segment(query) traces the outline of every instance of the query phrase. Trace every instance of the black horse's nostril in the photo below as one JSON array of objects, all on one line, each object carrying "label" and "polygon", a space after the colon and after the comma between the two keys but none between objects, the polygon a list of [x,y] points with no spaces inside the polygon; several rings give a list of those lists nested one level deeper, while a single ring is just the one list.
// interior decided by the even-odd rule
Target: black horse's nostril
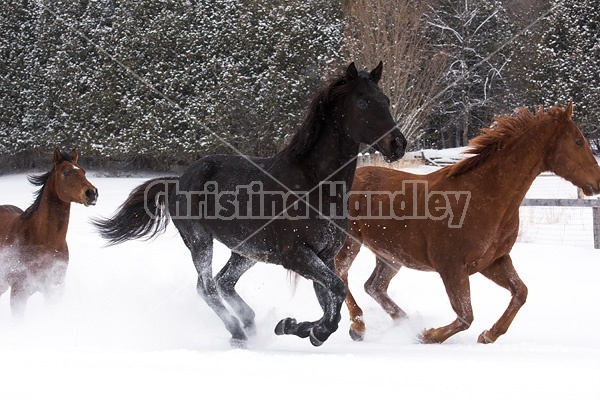
[{"label": "black horse's nostril", "polygon": [[405,153],[407,145],[407,142],[404,136],[400,133],[396,136],[394,136],[392,143],[392,147],[393,153],[396,159],[397,160],[403,157]]},{"label": "black horse's nostril", "polygon": [[401,134],[399,134],[401,135],[395,138],[396,143],[401,150],[405,151],[407,146],[407,141],[405,137]]}]

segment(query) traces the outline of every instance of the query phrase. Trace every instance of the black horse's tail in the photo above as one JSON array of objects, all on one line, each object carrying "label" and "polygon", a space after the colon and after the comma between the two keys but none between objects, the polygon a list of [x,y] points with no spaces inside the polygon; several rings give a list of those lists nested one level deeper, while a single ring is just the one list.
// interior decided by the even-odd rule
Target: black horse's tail
[{"label": "black horse's tail", "polygon": [[105,219],[95,219],[91,221],[103,238],[107,240],[109,245],[119,244],[128,240],[144,238],[149,239],[165,231],[170,219],[168,208],[168,199],[178,183],[178,177],[164,177],[150,180],[134,189],[126,200],[111,218]]}]

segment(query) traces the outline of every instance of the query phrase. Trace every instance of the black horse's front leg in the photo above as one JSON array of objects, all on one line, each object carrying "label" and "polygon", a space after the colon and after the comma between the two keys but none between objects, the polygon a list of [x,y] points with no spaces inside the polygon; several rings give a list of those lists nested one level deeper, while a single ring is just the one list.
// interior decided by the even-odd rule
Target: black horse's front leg
[{"label": "black horse's front leg", "polygon": [[334,271],[329,267],[311,250],[305,247],[299,247],[284,255],[283,264],[285,268],[293,271],[308,279],[313,281],[317,297],[324,312],[323,317],[317,321],[298,323],[294,318],[286,318],[279,322],[274,330],[277,335],[292,334],[302,338],[309,337],[313,345],[319,346],[325,342],[333,332],[337,330],[340,319],[340,310],[345,297],[345,288],[341,279],[335,275]]}]

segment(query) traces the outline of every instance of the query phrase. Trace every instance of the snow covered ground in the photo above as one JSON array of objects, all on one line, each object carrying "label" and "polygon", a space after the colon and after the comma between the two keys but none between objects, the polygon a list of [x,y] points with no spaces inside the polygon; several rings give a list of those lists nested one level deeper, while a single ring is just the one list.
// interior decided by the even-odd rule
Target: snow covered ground
[{"label": "snow covered ground", "polygon": [[[361,287],[373,268],[373,255],[363,249],[349,277],[356,296],[365,311],[368,333],[363,343],[353,342],[347,334],[349,324],[345,307],[341,327],[323,346],[315,348],[305,339],[275,336],[272,329],[283,316],[314,320],[322,315],[310,284],[303,280],[294,290],[281,266],[259,264],[243,277],[237,288],[257,312],[257,336],[246,350],[230,349],[228,332],[195,292],[195,273],[187,250],[173,228],[152,242],[131,242],[106,249],[87,220],[92,216],[109,216],[133,188],[148,177],[112,178],[88,172],[89,179],[98,187],[100,196],[96,208],[73,205],[68,240],[71,252],[66,292],[62,302],[50,308],[39,293],[31,297],[24,322],[16,327],[11,321],[7,294],[0,298],[0,399],[197,399],[249,397],[288,399],[358,398],[439,399],[505,399],[600,399],[600,343],[598,333],[600,329],[600,251],[592,248],[535,243],[535,235],[528,237],[527,243],[518,243],[512,253],[516,268],[529,288],[529,298],[506,335],[493,345],[476,344],[477,336],[497,320],[508,303],[509,294],[479,275],[471,278],[475,321],[470,329],[437,346],[416,343],[417,334],[426,328],[439,326],[455,319],[437,274],[402,270],[391,284],[390,294],[409,313],[410,319],[396,326]],[[0,176],[0,204],[14,204],[24,208],[31,204],[33,188],[23,175]],[[217,271],[228,259],[228,249],[217,245],[214,264]],[[569,198],[575,190],[566,184]]]}]

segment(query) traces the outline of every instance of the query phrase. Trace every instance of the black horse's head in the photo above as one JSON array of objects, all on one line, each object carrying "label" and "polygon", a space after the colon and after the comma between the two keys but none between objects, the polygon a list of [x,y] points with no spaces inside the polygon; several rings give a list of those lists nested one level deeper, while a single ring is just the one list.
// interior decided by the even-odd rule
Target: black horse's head
[{"label": "black horse's head", "polygon": [[343,78],[343,85],[338,86],[339,93],[344,95],[341,119],[343,128],[347,135],[356,142],[371,146],[381,153],[388,162],[392,162],[402,158],[405,152],[407,141],[398,128],[389,110],[389,100],[378,85],[382,73],[383,65],[381,61],[378,66],[369,73],[365,71],[358,72],[353,62],[349,65]]}]

